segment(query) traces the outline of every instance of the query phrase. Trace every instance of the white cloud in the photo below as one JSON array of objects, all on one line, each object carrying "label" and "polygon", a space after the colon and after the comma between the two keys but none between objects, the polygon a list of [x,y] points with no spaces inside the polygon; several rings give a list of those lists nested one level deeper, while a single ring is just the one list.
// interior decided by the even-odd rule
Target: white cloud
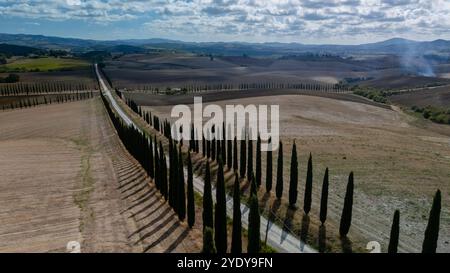
[{"label": "white cloud", "polygon": [[352,38],[366,36],[377,37],[392,36],[433,37],[450,35],[450,1],[446,0],[250,0],[130,0],[88,0],[0,0],[0,15],[5,16],[39,19],[60,20],[74,19],[100,23],[128,21],[145,18],[146,22],[140,27],[149,34],[168,36],[197,39],[216,37],[227,39],[243,40],[244,38],[262,40],[293,40],[297,41],[308,40],[351,40]]}]

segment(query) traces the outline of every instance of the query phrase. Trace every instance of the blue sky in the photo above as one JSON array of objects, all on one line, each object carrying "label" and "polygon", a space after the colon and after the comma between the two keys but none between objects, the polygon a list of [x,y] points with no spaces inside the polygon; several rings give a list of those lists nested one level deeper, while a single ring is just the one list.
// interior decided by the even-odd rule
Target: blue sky
[{"label": "blue sky", "polygon": [[450,0],[184,0],[61,0],[0,0],[0,33],[20,33],[96,39],[165,38],[189,41],[218,41],[279,42],[357,44],[399,37],[419,40],[450,39]]}]

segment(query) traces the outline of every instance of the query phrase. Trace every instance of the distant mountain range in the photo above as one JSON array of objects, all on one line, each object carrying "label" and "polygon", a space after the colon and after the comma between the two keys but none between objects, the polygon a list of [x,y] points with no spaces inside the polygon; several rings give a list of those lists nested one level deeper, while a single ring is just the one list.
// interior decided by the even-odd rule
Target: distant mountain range
[{"label": "distant mountain range", "polygon": [[232,42],[209,42],[197,43],[163,39],[137,39],[105,41],[82,39],[54,37],[39,35],[15,34],[0,34],[0,44],[6,44],[32,47],[40,49],[60,49],[69,50],[78,53],[85,53],[91,51],[99,51],[133,53],[142,53],[153,50],[167,50],[184,51],[202,54],[231,55],[269,56],[278,55],[291,55],[308,53],[319,54],[353,55],[368,54],[391,54],[400,55],[409,54],[436,55],[450,57],[450,41],[444,40],[439,40],[422,42],[398,38],[391,39],[386,41],[375,43],[356,45],[313,45],[297,43],[254,43]]}]

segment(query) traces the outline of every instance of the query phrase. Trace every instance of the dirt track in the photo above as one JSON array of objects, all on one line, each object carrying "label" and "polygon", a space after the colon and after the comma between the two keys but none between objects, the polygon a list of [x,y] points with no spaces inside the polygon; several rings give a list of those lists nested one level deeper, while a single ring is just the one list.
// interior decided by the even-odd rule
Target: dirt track
[{"label": "dirt track", "polygon": [[69,241],[77,241],[81,243],[81,252],[195,252],[200,250],[199,229],[189,230],[185,225],[180,223],[168,205],[164,203],[145,177],[142,170],[123,148],[108,120],[100,100],[96,99],[87,101],[39,107],[29,109],[0,112],[0,220],[0,252],[66,252],[66,246]]}]

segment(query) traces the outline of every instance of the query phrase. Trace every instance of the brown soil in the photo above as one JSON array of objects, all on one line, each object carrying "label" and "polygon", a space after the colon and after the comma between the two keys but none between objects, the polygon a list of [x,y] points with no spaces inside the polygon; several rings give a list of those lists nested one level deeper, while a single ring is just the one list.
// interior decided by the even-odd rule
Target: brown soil
[{"label": "brown soil", "polygon": [[99,98],[86,101],[1,112],[0,117],[0,216],[2,224],[0,228],[0,252],[65,252],[68,241],[77,241],[81,243],[81,252],[199,252],[201,245],[200,228],[188,229],[184,223],[180,223],[170,208],[160,197],[137,163],[123,148],[103,108]]}]

